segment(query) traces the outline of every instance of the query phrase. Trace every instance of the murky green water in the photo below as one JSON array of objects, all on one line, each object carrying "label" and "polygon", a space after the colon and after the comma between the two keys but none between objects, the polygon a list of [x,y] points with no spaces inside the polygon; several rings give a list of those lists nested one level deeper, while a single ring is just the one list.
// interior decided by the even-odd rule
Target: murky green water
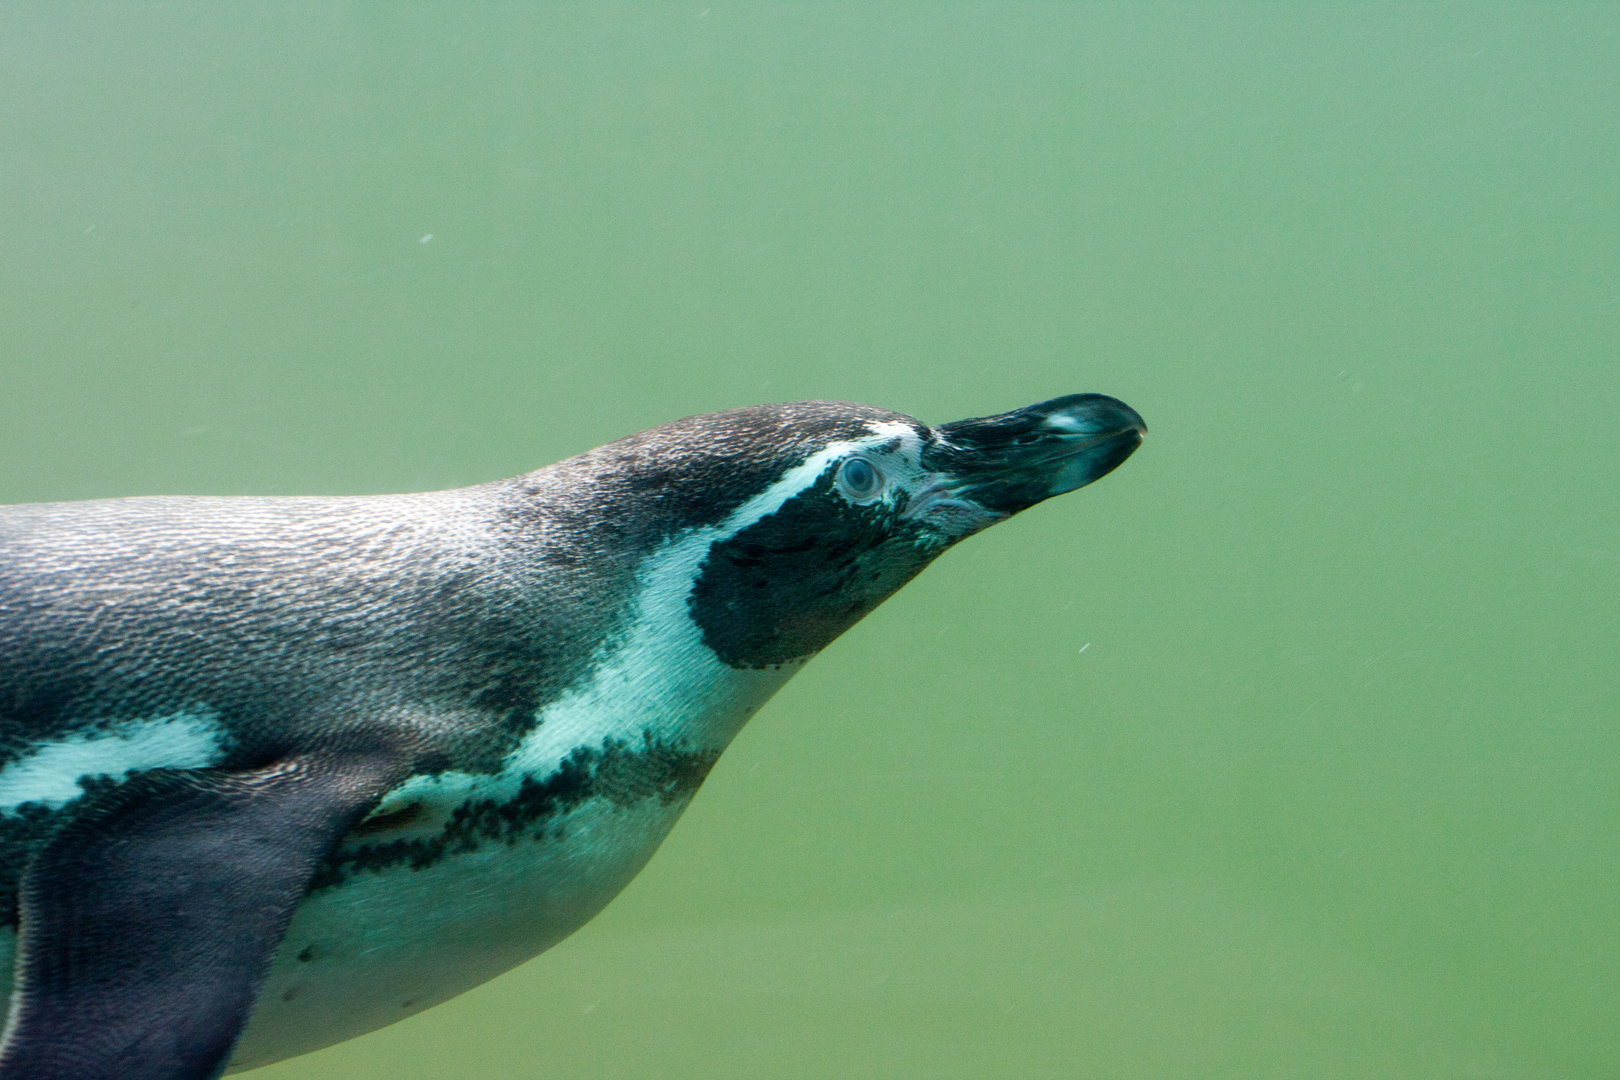
[{"label": "murky green water", "polygon": [[437,488],[514,474],[667,418],[763,400],[853,397],[943,422],[1081,389],[1115,393],[1145,413],[1154,434],[1121,472],[960,547],[815,662],[741,737],[649,870],[585,932],[505,978],[397,1027],[255,1075],[278,1078],[1512,1078],[1620,1076],[1620,468],[1620,9],[1608,4],[1415,6],[755,5],[700,0],[664,5],[0,5],[0,502],[173,492],[344,493]]}]

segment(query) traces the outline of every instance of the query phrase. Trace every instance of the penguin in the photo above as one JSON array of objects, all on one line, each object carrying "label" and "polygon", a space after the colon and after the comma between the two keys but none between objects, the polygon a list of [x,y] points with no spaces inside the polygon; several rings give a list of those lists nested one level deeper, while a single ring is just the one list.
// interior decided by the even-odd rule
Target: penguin
[{"label": "penguin", "polygon": [[0,506],[0,988],[11,987],[0,1046],[0,1080],[199,1080],[301,1054],[385,1025],[450,998],[540,953],[588,921],[642,869],[737,731],[802,665],[962,538],[1111,472],[1138,447],[1147,429],[1138,413],[1108,395],[1080,394],[937,427],[866,404],[816,401],[750,407],[674,421],[514,479],[435,493],[334,498],[150,497]]}]

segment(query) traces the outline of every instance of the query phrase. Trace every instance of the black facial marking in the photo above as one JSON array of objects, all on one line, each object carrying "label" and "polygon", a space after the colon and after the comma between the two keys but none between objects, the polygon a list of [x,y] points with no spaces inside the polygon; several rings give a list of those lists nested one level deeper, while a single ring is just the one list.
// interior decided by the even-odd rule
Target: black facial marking
[{"label": "black facial marking", "polygon": [[719,756],[717,751],[692,751],[654,737],[649,731],[638,748],[618,739],[607,739],[599,748],[577,747],[552,774],[542,780],[525,776],[515,795],[505,799],[469,799],[458,806],[437,836],[368,843],[341,848],[318,870],[309,888],[311,893],[340,884],[363,872],[378,873],[404,865],[416,871],[436,864],[447,856],[475,852],[486,844],[515,845],[521,841],[556,838],[551,822],[594,797],[603,797],[616,807],[624,808],[651,797],[666,805],[690,795],[702,782]]},{"label": "black facial marking", "polygon": [[830,471],[806,492],[788,501],[780,510],[710,549],[688,601],[691,616],[703,633],[705,643],[727,664],[739,668],[763,668],[815,654],[922,570],[938,551],[917,545],[912,527],[898,521],[895,509],[884,505],[855,506],[835,494]]}]

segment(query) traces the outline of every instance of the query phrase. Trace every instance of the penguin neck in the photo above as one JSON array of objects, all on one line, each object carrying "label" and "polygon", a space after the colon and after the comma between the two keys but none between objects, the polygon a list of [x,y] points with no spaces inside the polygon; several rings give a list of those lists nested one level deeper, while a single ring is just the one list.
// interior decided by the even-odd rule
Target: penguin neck
[{"label": "penguin neck", "polygon": [[546,772],[580,745],[599,745],[608,738],[636,744],[646,738],[715,753],[724,749],[747,721],[803,664],[802,660],[759,670],[734,668],[721,661],[706,643],[687,610],[687,598],[712,541],[709,537],[694,535],[681,538],[645,560],[622,629],[608,637],[585,678],[539,711],[535,728],[513,753],[507,767],[526,773]]},{"label": "penguin neck", "polygon": [[832,462],[856,444],[836,443],[811,456],[714,525],[693,526],[679,532],[641,561],[619,630],[607,636],[585,677],[537,713],[537,724],[508,758],[507,770],[540,775],[556,767],[576,747],[614,740],[637,745],[647,738],[717,754],[727,746],[750,717],[808,660],[808,656],[758,669],[732,667],[719,659],[690,615],[689,598],[712,548],[780,509],[790,499],[812,485]]}]

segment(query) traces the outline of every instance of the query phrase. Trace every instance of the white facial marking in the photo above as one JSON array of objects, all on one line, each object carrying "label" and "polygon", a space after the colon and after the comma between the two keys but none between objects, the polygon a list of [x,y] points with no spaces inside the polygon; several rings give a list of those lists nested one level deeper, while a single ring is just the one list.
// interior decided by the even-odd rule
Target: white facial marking
[{"label": "white facial marking", "polygon": [[1004,519],[1007,515],[986,509],[975,502],[957,494],[955,477],[929,470],[921,464],[922,441],[910,425],[894,422],[869,424],[882,442],[893,444],[897,438],[899,443],[883,451],[868,451],[866,457],[883,470],[887,481],[882,501],[900,504],[900,517],[909,520],[925,519],[932,532],[920,534],[917,541],[921,547],[941,547]]},{"label": "white facial marking", "polygon": [[859,450],[863,458],[881,473],[883,483],[878,497],[855,498],[841,487],[835,489],[846,501],[860,505],[879,503],[892,504],[903,498],[906,491],[914,490],[931,476],[920,464],[921,440],[912,426],[901,422],[870,422],[866,425],[873,435],[857,442],[841,444],[840,457]]},{"label": "white facial marking", "polygon": [[164,717],[119,724],[102,731],[71,735],[36,746],[28,755],[0,769],[0,812],[9,812],[26,803],[37,802],[56,808],[83,794],[80,778],[106,775],[122,779],[129,771],[159,768],[205,768],[216,764],[223,758],[222,732],[215,713],[179,712]]}]

